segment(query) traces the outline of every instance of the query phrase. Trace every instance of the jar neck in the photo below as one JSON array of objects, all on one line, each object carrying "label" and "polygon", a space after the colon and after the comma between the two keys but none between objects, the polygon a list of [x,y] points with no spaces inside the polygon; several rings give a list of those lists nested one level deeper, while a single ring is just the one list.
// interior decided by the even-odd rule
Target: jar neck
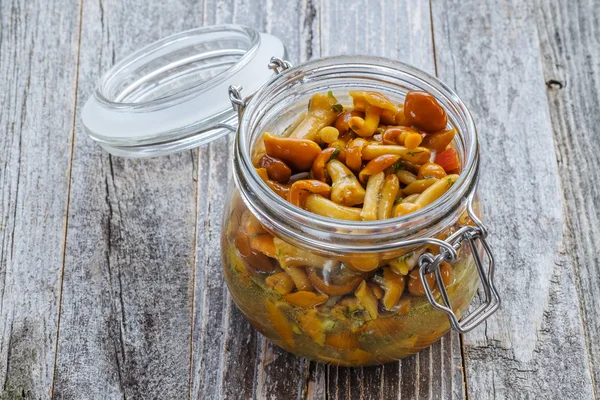
[{"label": "jar neck", "polygon": [[[240,121],[235,147],[234,168],[234,180],[246,205],[266,227],[290,243],[331,254],[364,252],[375,253],[387,251],[410,245],[412,240],[427,237],[433,237],[444,228],[452,224],[465,209],[467,203],[475,193],[477,183],[479,160],[476,130],[471,116],[464,104],[453,91],[434,77],[405,64],[381,58],[341,56],[312,61],[288,70],[274,78],[256,93],[248,104]],[[290,113],[316,92],[323,92],[324,88],[346,92],[350,90],[379,90],[390,94],[394,101],[400,101],[408,90],[422,90],[432,93],[446,110],[450,121],[459,132],[454,143],[463,167],[460,177],[450,190],[430,206],[411,214],[391,219],[372,221],[351,221],[332,219],[314,214],[293,205],[280,197],[265,184],[255,171],[251,156],[252,149],[267,128],[271,128],[275,121]]]}]

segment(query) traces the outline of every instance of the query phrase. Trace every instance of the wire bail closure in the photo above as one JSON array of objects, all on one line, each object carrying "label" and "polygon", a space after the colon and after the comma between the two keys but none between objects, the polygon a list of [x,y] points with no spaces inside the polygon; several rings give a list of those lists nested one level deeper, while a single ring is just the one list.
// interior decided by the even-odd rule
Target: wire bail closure
[{"label": "wire bail closure", "polygon": [[[238,113],[238,119],[241,119],[244,110],[252,95],[245,98],[241,94],[243,87],[239,86],[231,85],[228,89],[229,97],[233,109]],[[288,61],[275,56],[272,56],[268,65],[268,68],[274,71],[278,75],[284,71],[292,67],[292,64]]]},{"label": "wire bail closure", "polygon": [[[494,273],[495,263],[493,255],[486,239],[488,231],[481,221],[475,214],[472,207],[472,198],[470,198],[467,207],[467,213],[476,226],[464,226],[444,241],[455,251],[450,251],[446,246],[440,247],[440,254],[435,256],[428,252],[419,257],[419,274],[425,290],[426,297],[434,308],[447,314],[453,329],[462,334],[469,332],[484,321],[500,307],[500,298],[494,284]],[[440,271],[440,265],[443,260],[452,263],[457,261],[457,251],[465,241],[468,243],[478,271],[485,296],[485,301],[473,311],[460,320],[453,310]],[[434,273],[437,285],[444,304],[438,303],[428,282],[424,276],[430,273]],[[487,272],[484,267],[476,245],[476,240],[479,240],[488,259]]]}]

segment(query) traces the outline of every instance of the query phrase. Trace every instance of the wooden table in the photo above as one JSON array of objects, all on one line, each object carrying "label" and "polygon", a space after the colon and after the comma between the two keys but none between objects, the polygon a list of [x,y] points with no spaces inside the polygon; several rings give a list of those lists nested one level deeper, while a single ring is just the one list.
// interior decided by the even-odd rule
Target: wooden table
[{"label": "wooden table", "polygon": [[[282,1],[276,0],[202,1],[92,0],[1,0],[0,13],[0,399],[232,398],[403,399],[470,398],[595,399],[600,389],[600,131],[600,8],[597,1],[443,0]],[[291,356],[268,343],[240,316],[223,283],[219,250],[220,221],[230,169],[230,138],[173,156],[141,160],[111,157],[87,137],[80,123],[80,110],[100,75],[119,59],[154,40],[188,28],[221,23],[241,23],[278,36],[287,44],[292,62],[336,54],[374,54],[407,62],[437,75],[455,89],[471,109],[479,130],[483,163],[480,191],[498,264],[497,280],[504,306],[485,325],[464,336],[452,334],[413,357],[386,366],[353,369],[324,366]]]}]

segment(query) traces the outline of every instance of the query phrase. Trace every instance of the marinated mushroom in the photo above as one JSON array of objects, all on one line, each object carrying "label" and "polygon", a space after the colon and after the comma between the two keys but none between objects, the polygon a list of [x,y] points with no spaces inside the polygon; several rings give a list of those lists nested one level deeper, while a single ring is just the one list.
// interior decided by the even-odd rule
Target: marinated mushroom
[{"label": "marinated mushroom", "polygon": [[283,184],[287,183],[289,181],[291,174],[291,170],[282,160],[268,155],[264,155],[259,162],[259,167],[266,170],[268,179],[270,179]]},{"label": "marinated mushroom", "polygon": [[308,106],[308,111],[300,123],[295,128],[289,136],[291,138],[303,139],[316,141],[319,131],[323,128],[332,124],[343,110],[343,108],[338,102],[331,92],[326,93],[328,94],[318,93],[312,96]]},{"label": "marinated mushroom", "polygon": [[267,154],[273,157],[281,160],[291,167],[294,172],[299,172],[308,170],[312,165],[315,159],[322,150],[317,143],[308,139],[301,139],[287,138],[274,136],[268,133],[264,133],[263,139]]},{"label": "marinated mushroom", "polygon": [[383,171],[394,164],[400,157],[399,155],[391,154],[385,154],[371,160],[359,173],[359,179],[361,183],[365,184],[369,176],[376,174]]},{"label": "marinated mushroom", "polygon": [[350,220],[361,220],[361,209],[353,207],[349,207],[341,205],[333,201],[327,199],[322,196],[314,194],[309,196],[306,200],[305,205],[306,209],[316,214],[335,219]]},{"label": "marinated mushroom", "polygon": [[343,163],[338,160],[332,160],[327,163],[326,169],[332,181],[331,194],[331,199],[341,205],[348,206],[352,206],[363,203],[365,195],[365,190],[361,185],[354,174]]},{"label": "marinated mushroom", "polygon": [[392,210],[398,194],[400,190],[399,179],[395,174],[388,174],[385,178],[380,197],[378,207],[378,212],[377,219],[381,220],[391,218],[392,214]]},{"label": "marinated mushroom", "polygon": [[446,112],[443,108],[437,101],[434,96],[429,93],[420,91],[412,91],[407,93],[404,104],[404,114],[408,124],[416,126],[425,131],[431,133],[439,131],[445,128],[448,120]]},{"label": "marinated mushroom", "polygon": [[385,178],[384,172],[380,172],[376,174],[371,176],[370,175],[367,185],[364,201],[363,208],[360,215],[363,220],[376,220],[377,216],[378,202]]},{"label": "marinated mushroom", "polygon": [[328,177],[325,168],[326,164],[332,159],[338,158],[336,156],[340,154],[340,149],[337,147],[329,147],[321,151],[321,152],[315,159],[312,166],[311,171],[314,178],[323,182],[326,182]]},{"label": "marinated mushroom", "polygon": [[[444,109],[427,94],[408,92],[404,104],[397,105],[380,93],[364,91],[350,92],[353,106],[344,108],[331,92],[314,95],[306,112],[293,124],[276,135],[265,133],[255,146],[252,160],[257,173],[269,188],[291,203],[319,216],[358,223],[400,217],[432,207],[459,180],[461,159],[452,143],[457,132],[454,128],[447,129],[448,120]],[[244,280],[252,292],[262,285],[270,294],[268,299],[260,302],[266,319],[255,324],[288,349],[311,345],[323,350],[316,359],[345,365],[397,357],[373,350],[373,342],[385,340],[409,327],[404,326],[405,316],[415,314],[423,304],[425,291],[419,275],[419,258],[426,251],[439,255],[437,245],[395,249],[383,253],[353,252],[333,255],[307,250],[311,247],[282,239],[267,231],[249,211],[244,211],[235,228],[226,230],[234,237],[235,251],[246,266],[245,273],[255,280]],[[445,287],[452,287],[457,281],[453,265],[443,262],[439,268]],[[420,346],[424,339],[408,337],[385,348]],[[434,274],[425,276],[431,289],[436,287]],[[453,232],[449,230],[436,236],[443,239]],[[332,233],[340,228],[332,221]]]},{"label": "marinated mushroom", "polygon": [[361,94],[364,99],[365,105],[364,107],[365,115],[364,119],[358,116],[350,117],[349,125],[352,130],[358,135],[362,137],[371,137],[376,131],[379,125],[380,118],[383,110],[388,110],[393,113],[397,113],[397,107],[386,97],[379,93],[373,92],[367,92],[358,94],[356,95],[359,99]]},{"label": "marinated mushroom", "polygon": [[390,145],[370,144],[362,149],[362,160],[371,160],[385,154],[392,154],[399,155],[403,160],[420,165],[424,164],[430,160],[431,150],[423,147],[418,147],[411,149],[402,146]]},{"label": "marinated mushroom", "polygon": [[331,187],[325,183],[321,181],[317,180],[300,180],[293,183],[290,190],[288,194],[288,201],[293,204],[299,207],[304,207],[304,202],[307,196],[312,193],[319,194],[328,198],[331,192]]}]

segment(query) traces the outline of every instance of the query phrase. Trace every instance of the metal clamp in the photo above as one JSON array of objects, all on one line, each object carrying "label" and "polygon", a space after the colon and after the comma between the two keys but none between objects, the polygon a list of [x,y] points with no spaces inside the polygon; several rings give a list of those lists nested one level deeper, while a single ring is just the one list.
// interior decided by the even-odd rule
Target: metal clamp
[{"label": "metal clamp", "polygon": [[[461,228],[445,241],[457,251],[466,240],[473,256],[481,281],[485,295],[485,301],[475,310],[460,320],[454,312],[441,276],[440,265],[442,261],[457,262],[457,253],[449,251],[445,246],[440,248],[440,254],[435,256],[428,252],[419,257],[419,274],[425,290],[426,297],[434,308],[447,314],[453,329],[460,333],[467,333],[485,320],[499,308],[501,302],[494,284],[494,270],[495,264],[493,255],[486,239],[488,233],[487,229],[475,214],[472,208],[472,200],[468,200],[467,211],[475,226],[466,226]],[[435,300],[433,292],[424,275],[434,272],[438,289],[444,304],[440,304]],[[488,266],[486,272],[476,245],[476,240],[479,240],[487,256]]]},{"label": "metal clamp", "polygon": [[[243,97],[241,92],[244,87],[241,86],[230,85],[228,91],[230,100],[233,108],[237,113],[240,120],[244,110],[252,95],[245,98]],[[270,62],[267,67],[272,70],[277,74],[279,74],[284,71],[292,67],[292,64],[288,61],[287,61],[274,56],[270,58]]]},{"label": "metal clamp", "polygon": [[274,56],[270,59],[270,63],[268,64],[268,68],[273,70],[276,74],[278,74],[292,67],[292,65],[290,62]]}]

